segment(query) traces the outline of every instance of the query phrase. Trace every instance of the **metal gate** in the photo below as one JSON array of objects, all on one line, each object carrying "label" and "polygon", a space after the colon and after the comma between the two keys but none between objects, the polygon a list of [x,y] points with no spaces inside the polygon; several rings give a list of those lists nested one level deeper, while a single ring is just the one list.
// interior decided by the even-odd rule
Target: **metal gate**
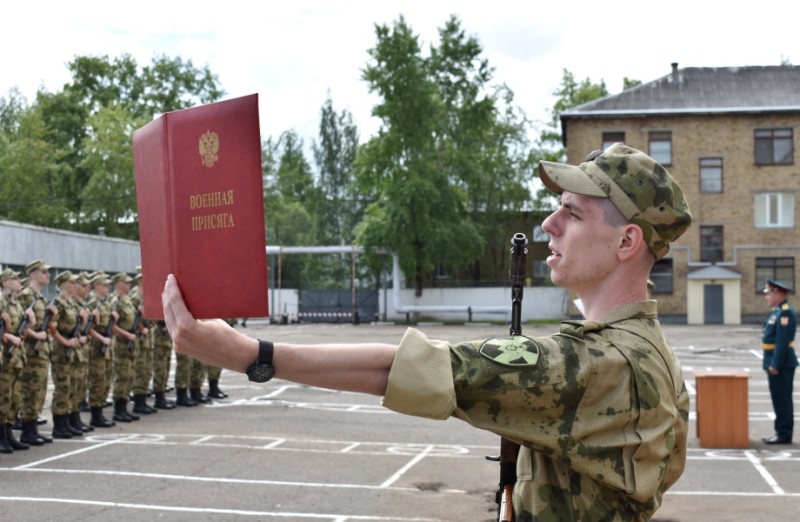
[{"label": "metal gate", "polygon": [[353,290],[301,290],[299,295],[298,318],[299,322],[320,323],[340,323],[351,322],[356,325],[362,321],[373,321],[378,317],[379,311],[378,290],[357,290],[356,297],[355,310],[353,304]]}]

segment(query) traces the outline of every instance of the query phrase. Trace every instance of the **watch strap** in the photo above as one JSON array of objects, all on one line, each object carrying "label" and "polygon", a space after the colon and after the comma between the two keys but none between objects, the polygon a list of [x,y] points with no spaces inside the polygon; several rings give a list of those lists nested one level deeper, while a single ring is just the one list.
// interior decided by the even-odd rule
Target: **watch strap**
[{"label": "watch strap", "polygon": [[261,364],[267,364],[272,365],[274,346],[273,342],[258,339],[259,346],[259,350],[258,355],[257,362]]}]

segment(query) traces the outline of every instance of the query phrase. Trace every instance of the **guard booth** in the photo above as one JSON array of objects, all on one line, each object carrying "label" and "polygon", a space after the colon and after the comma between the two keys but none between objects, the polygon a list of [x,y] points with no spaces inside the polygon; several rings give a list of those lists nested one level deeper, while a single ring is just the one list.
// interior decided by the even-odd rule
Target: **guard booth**
[{"label": "guard booth", "polygon": [[697,397],[696,402],[696,432],[702,448],[749,448],[749,439],[748,374],[744,372],[726,371],[695,371]]}]

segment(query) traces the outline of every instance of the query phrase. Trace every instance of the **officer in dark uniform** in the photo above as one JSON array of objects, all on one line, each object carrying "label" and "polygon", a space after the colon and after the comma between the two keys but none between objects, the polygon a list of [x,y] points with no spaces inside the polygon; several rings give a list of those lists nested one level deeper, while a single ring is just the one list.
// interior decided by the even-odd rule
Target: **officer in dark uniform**
[{"label": "officer in dark uniform", "polygon": [[770,392],[774,411],[776,416],[774,424],[775,433],[771,436],[761,439],[767,444],[791,444],[793,432],[793,380],[798,361],[794,347],[794,341],[796,329],[796,313],[786,299],[792,288],[784,283],[769,279],[764,290],[765,298],[772,309],[763,327],[762,341],[764,350],[763,367],[767,373]]}]

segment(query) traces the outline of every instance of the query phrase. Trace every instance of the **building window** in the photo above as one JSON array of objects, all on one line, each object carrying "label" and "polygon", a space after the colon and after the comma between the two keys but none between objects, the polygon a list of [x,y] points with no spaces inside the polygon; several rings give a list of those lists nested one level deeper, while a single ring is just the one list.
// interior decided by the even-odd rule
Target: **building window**
[{"label": "building window", "polygon": [[672,165],[672,152],[671,131],[649,131],[649,155],[655,160],[662,165]]},{"label": "building window", "polygon": [[756,293],[761,293],[766,285],[768,279],[779,281],[788,284],[792,289],[796,288],[794,280],[795,268],[795,262],[794,257],[763,257],[765,258],[756,257],[755,289]]},{"label": "building window", "polygon": [[700,226],[700,260],[703,262],[718,262],[723,260],[723,226]]},{"label": "building window", "polygon": [[755,165],[793,164],[793,129],[755,129]]},{"label": "building window", "polygon": [[661,259],[655,263],[651,270],[650,279],[654,284],[655,286],[652,294],[673,294],[673,259]]},{"label": "building window", "polygon": [[533,260],[533,278],[543,280],[550,276],[550,269],[547,264],[546,260]]},{"label": "building window", "polygon": [[602,149],[605,150],[615,143],[625,143],[625,132],[602,132]]},{"label": "building window", "polygon": [[761,193],[755,194],[754,201],[754,208],[755,226],[758,228],[789,228],[794,226],[794,193],[773,192],[775,193]]},{"label": "building window", "polygon": [[723,162],[722,158],[716,157],[710,158],[700,158],[700,193],[723,193]]}]

